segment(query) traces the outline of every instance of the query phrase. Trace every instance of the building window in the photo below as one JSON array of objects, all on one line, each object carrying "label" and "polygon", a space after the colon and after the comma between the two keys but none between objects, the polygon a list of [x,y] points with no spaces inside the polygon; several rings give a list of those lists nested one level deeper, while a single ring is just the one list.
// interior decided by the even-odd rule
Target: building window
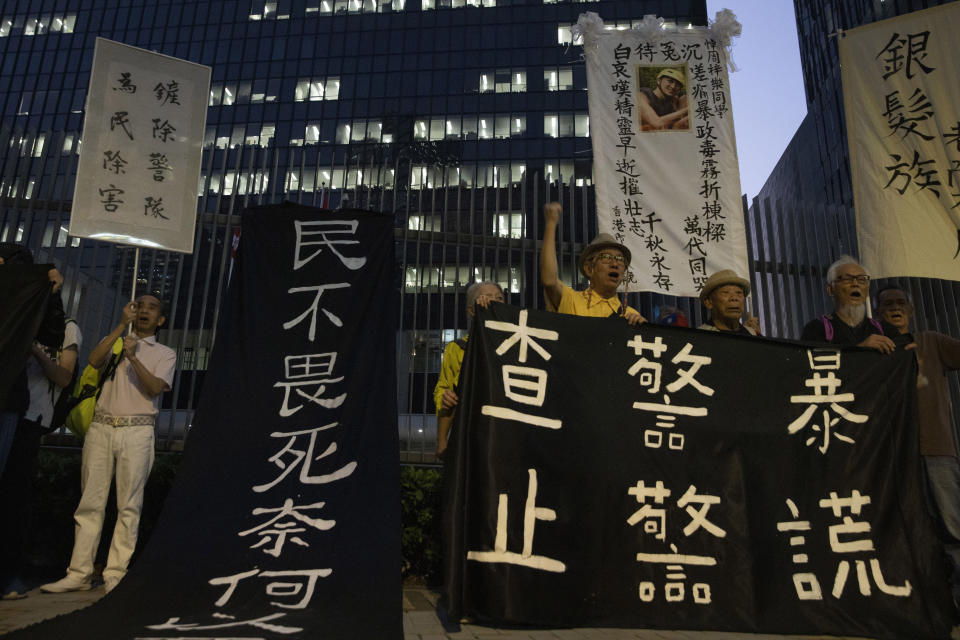
[{"label": "building window", "polygon": [[569,90],[574,88],[572,67],[564,66],[565,67],[547,68],[544,69],[544,85],[547,91],[556,91]]},{"label": "building window", "polygon": [[13,24],[12,20],[8,19],[2,19],[0,22],[0,37],[9,37]]},{"label": "building window", "polygon": [[495,71],[486,71],[480,73],[477,91],[481,93],[492,92],[500,93],[521,92],[525,92],[527,85],[527,74],[525,69],[498,69]]},{"label": "building window", "polygon": [[441,215],[409,215],[407,228],[416,231],[441,232]]},{"label": "building window", "polygon": [[256,130],[256,125],[248,125],[248,130],[244,141],[247,146],[254,146],[267,147],[273,139],[275,132],[275,124],[263,124],[258,133]]},{"label": "building window", "polygon": [[493,235],[500,237],[518,239],[523,237],[524,214],[521,212],[509,212],[507,213],[500,213],[495,216],[493,222],[492,231]]},{"label": "building window", "polygon": [[585,113],[550,113],[544,115],[544,135],[547,137],[589,137],[589,116]]},{"label": "building window", "polygon": [[571,32],[571,25],[568,24],[564,25],[558,25],[558,44],[562,44],[567,45],[571,44],[576,45],[582,45],[582,38],[578,38],[574,39]]},{"label": "building window", "polygon": [[310,101],[333,100],[339,99],[340,77],[332,77],[324,79],[299,80],[295,89],[295,102]]}]

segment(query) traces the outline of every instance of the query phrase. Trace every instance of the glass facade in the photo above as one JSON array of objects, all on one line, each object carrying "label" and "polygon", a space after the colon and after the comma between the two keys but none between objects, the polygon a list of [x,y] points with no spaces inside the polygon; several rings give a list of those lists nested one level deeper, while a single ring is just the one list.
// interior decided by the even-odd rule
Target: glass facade
[{"label": "glass facade", "polygon": [[163,340],[178,350],[179,367],[173,391],[163,397],[169,428],[160,433],[168,442],[179,439],[196,405],[231,264],[231,248],[245,206],[291,200],[314,206],[370,208],[394,214],[399,295],[397,395],[402,439],[414,461],[431,459],[432,397],[444,343],[466,332],[463,291],[474,280],[498,281],[514,304],[542,307],[536,268],[539,209],[548,198],[565,201],[560,244],[561,274],[576,285],[575,256],[595,232],[590,133],[584,65],[569,30],[582,11],[596,11],[612,29],[626,29],[649,13],[664,17],[669,27],[706,24],[705,0],[606,0],[588,3],[547,0],[249,0],[216,2],[184,0],[7,0],[0,11],[0,239],[26,243],[42,261],[55,261],[68,278],[65,296],[68,311],[80,321],[88,347],[109,328],[134,276],[133,251],[125,247],[67,237],[67,229],[95,37],[99,36],[210,66],[212,70],[198,197],[197,247],[192,255],[143,250],[136,272],[138,291],[152,291],[171,302]]}]

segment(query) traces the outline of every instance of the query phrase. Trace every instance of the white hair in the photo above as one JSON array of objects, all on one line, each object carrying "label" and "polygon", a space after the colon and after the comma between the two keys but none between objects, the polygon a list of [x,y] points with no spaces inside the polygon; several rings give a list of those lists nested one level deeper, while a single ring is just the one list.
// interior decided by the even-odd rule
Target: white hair
[{"label": "white hair", "polygon": [[856,259],[849,255],[843,254],[837,260],[830,265],[827,271],[826,278],[827,284],[832,284],[836,279],[837,270],[842,266],[849,264],[852,264],[863,267]]},{"label": "white hair", "polygon": [[479,295],[480,288],[486,285],[495,286],[503,296],[503,289],[498,283],[491,281],[483,281],[479,282],[476,282],[468,287],[465,295],[466,301],[466,308],[471,309],[474,305]]}]

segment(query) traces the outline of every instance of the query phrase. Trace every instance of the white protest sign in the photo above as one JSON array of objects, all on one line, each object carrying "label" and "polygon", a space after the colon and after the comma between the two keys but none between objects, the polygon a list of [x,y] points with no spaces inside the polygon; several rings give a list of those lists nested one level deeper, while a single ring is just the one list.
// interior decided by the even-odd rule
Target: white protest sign
[{"label": "white protest sign", "polygon": [[97,37],[88,93],[80,158],[70,223],[70,235],[191,254],[193,248],[201,154],[211,70],[207,67]]},{"label": "white protest sign", "polygon": [[629,290],[654,291],[677,296],[697,296],[708,276],[722,269],[732,269],[744,277],[748,276],[746,243],[724,39],[706,29],[691,27],[672,32],[661,29],[663,20],[648,16],[639,30],[606,30],[597,14],[583,14],[575,28],[583,36],[589,94],[588,99],[593,150],[598,226],[630,249],[633,259],[627,278]]}]

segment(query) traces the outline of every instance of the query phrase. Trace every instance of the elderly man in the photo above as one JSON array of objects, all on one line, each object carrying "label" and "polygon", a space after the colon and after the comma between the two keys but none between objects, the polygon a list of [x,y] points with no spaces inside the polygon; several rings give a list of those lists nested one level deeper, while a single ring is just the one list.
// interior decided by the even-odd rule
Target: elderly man
[{"label": "elderly man", "polygon": [[67,575],[60,580],[40,587],[46,593],[88,590],[92,588],[93,565],[103,525],[104,512],[115,470],[118,515],[104,572],[105,590],[110,592],[124,576],[136,545],[144,490],[154,459],[154,425],[161,394],[171,388],[177,355],[173,350],[157,342],[156,331],[165,321],[163,303],[153,295],[144,295],[124,306],[121,321],[90,353],[89,364],[103,368],[111,357],[114,344],[133,322],[133,331],[124,337],[122,357],[113,377],[106,381],[97,402],[94,417],[84,440],[81,471],[81,499],[75,514],[75,543]]},{"label": "elderly man", "polygon": [[834,312],[810,321],[804,328],[800,338],[804,341],[828,343],[840,346],[858,346],[874,349],[887,355],[896,349],[892,338],[897,335],[896,329],[887,323],[866,316],[870,278],[860,264],[851,256],[843,255],[830,266],[827,273],[826,291],[834,301]]},{"label": "elderly man", "polygon": [[541,278],[548,310],[580,316],[593,317],[622,316],[633,326],[646,321],[634,308],[622,306],[616,290],[623,280],[631,259],[630,251],[607,234],[600,233],[582,252],[579,258],[579,268],[582,274],[588,278],[590,285],[583,291],[576,291],[559,280],[556,246],[556,230],[561,209],[560,204],[554,202],[544,206],[545,223],[540,262]]},{"label": "elderly man", "polygon": [[[443,356],[439,378],[434,390],[434,397],[438,422],[438,428],[436,454],[438,458],[442,458],[446,450],[454,413],[460,399],[457,392],[460,372],[469,335],[447,343]],[[466,291],[466,309],[468,322],[472,322],[476,305],[486,308],[490,302],[504,302],[503,290],[496,282],[487,281],[472,284]]]},{"label": "elderly man", "polygon": [[[951,405],[946,373],[960,369],[960,340],[932,331],[921,331],[913,334],[919,366],[917,382],[917,417],[920,446],[930,490],[931,509],[943,524],[942,538],[953,565],[953,593],[955,602],[960,601],[960,466],[951,421]],[[915,310],[907,292],[897,287],[886,287],[877,294],[878,313],[901,334],[911,333],[909,326]]]},{"label": "elderly man", "polygon": [[748,313],[745,324],[740,322],[745,310],[745,298],[750,292],[750,282],[740,277],[733,270],[721,270],[708,278],[700,293],[700,300],[710,312],[710,320],[697,328],[704,330],[730,332],[753,336],[761,334],[759,322],[753,315]]}]

